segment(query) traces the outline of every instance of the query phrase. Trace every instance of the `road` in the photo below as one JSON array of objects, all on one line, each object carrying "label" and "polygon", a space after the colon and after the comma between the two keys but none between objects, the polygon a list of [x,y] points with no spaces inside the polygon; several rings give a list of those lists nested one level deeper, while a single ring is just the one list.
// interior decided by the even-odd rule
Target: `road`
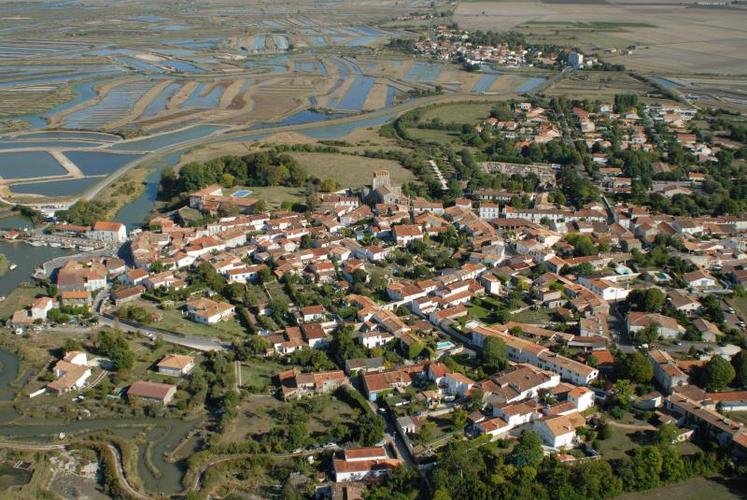
[{"label": "road", "polygon": [[103,316],[99,316],[99,324],[107,326],[128,332],[141,334],[153,339],[159,338],[166,342],[201,351],[226,350],[230,348],[231,344],[217,339],[205,337],[171,334],[141,325],[136,326]]}]

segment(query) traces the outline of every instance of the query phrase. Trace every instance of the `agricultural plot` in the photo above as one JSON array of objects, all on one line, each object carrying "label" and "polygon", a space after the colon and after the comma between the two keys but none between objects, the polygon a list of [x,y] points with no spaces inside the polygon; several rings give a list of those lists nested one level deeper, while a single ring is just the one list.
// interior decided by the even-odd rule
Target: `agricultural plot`
[{"label": "agricultural plot", "polygon": [[140,80],[122,84],[111,89],[97,104],[71,113],[64,119],[64,128],[97,129],[103,129],[108,124],[124,118],[130,113],[135,103],[143,97],[153,86],[154,82],[146,80]]},{"label": "agricultural plot", "polygon": [[92,176],[110,174],[118,170],[125,165],[143,156],[136,154],[123,154],[98,151],[68,151],[63,154],[69,159],[87,176]]},{"label": "agricultural plot", "polygon": [[27,194],[36,195],[44,197],[71,197],[78,196],[85,191],[104,179],[101,178],[86,178],[82,179],[62,180],[34,183],[16,184],[11,187],[12,192],[19,195]]},{"label": "agricultural plot", "polygon": [[26,178],[64,175],[68,172],[59,164],[59,162],[48,153],[39,151],[25,151],[21,152],[4,153],[0,154],[0,176],[4,179],[17,179]]}]

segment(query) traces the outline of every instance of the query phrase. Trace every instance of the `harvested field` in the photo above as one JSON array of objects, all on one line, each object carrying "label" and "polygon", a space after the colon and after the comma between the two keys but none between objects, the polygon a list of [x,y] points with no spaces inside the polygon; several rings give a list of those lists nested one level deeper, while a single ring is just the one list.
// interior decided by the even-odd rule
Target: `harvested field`
[{"label": "harvested field", "polygon": [[402,167],[399,163],[390,160],[365,158],[351,155],[320,153],[290,153],[309,174],[322,179],[331,178],[337,181],[340,186],[356,188],[370,184],[373,170],[386,169],[390,171],[392,182],[396,184],[401,184],[414,179],[412,173]]}]

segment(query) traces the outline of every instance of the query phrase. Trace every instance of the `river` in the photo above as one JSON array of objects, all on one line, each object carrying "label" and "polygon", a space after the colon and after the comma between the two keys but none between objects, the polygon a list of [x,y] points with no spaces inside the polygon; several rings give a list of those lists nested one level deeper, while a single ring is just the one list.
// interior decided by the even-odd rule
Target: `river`
[{"label": "river", "polygon": [[4,276],[0,277],[0,295],[7,296],[23,282],[32,282],[33,271],[43,263],[54,258],[70,254],[74,251],[64,249],[48,247],[35,247],[19,241],[15,242],[4,240],[0,240],[0,253],[4,254],[10,262],[16,264],[17,268],[12,271],[9,270]]}]

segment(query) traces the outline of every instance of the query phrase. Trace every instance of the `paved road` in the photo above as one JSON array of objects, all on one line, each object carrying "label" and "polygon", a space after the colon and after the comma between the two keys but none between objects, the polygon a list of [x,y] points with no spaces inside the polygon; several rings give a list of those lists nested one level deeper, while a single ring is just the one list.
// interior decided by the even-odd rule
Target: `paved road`
[{"label": "paved road", "polygon": [[230,343],[215,339],[206,337],[170,334],[141,325],[136,326],[108,318],[104,316],[99,316],[99,324],[129,332],[141,334],[153,339],[159,338],[166,342],[201,351],[226,350],[230,347]]}]

